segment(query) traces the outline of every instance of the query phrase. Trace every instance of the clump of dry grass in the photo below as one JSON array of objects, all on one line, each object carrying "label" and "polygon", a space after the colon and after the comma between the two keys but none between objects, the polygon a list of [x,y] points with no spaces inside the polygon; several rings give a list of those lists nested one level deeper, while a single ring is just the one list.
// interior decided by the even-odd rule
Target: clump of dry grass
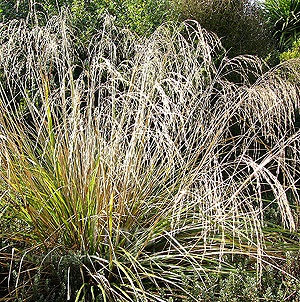
[{"label": "clump of dry grass", "polygon": [[[87,59],[81,63],[78,54],[81,47],[72,35],[72,29],[65,18],[53,18],[43,27],[35,25],[30,27],[24,21],[7,23],[1,26],[0,44],[1,90],[0,138],[2,219],[13,221],[10,227],[2,223],[2,240],[16,239],[26,242],[22,250],[18,247],[22,259],[43,249],[46,256],[40,260],[41,267],[49,255],[63,256],[64,250],[77,255],[82,279],[82,288],[72,288],[71,281],[67,278],[67,299],[83,299],[85,286],[90,288],[84,299],[92,299],[96,290],[107,301],[167,301],[170,297],[184,299],[191,295],[182,278],[205,280],[208,270],[225,271],[231,267],[225,260],[226,255],[242,254],[256,260],[258,273],[266,262],[276,266],[276,259],[282,260],[283,254],[269,247],[264,218],[266,189],[273,194],[272,204],[277,204],[281,214],[283,226],[293,232],[299,227],[290,204],[299,202],[296,185],[299,178],[299,133],[293,128],[295,112],[298,108],[297,73],[290,73],[291,67],[285,65],[262,75],[262,65],[255,57],[239,57],[231,60],[220,57],[223,52],[220,41],[197,24],[183,23],[179,28],[167,23],[148,38],[137,38],[129,32],[117,29],[108,15],[103,17],[103,28],[86,49]],[[20,262],[15,288],[22,283],[30,289],[30,280],[27,276],[28,268]],[[238,75],[242,79],[240,83],[229,81],[232,75]],[[18,292],[11,287],[12,295]]]}]

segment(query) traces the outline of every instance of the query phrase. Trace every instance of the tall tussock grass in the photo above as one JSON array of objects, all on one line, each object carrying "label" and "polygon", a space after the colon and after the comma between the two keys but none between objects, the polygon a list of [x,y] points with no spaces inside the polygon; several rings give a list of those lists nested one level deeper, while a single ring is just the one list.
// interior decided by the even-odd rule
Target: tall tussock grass
[{"label": "tall tussock grass", "polygon": [[[209,284],[210,272],[223,273],[234,271],[234,257],[249,258],[249,270],[256,270],[258,278],[267,265],[284,271],[285,251],[297,249],[298,235],[299,131],[295,125],[295,117],[299,112],[299,71],[297,63],[288,62],[271,70],[265,71],[267,67],[255,57],[247,56],[228,59],[218,38],[202,29],[198,23],[190,21],[177,26],[165,24],[148,38],[138,38],[130,32],[116,28],[110,16],[104,15],[102,28],[87,45],[82,45],[73,34],[73,30],[66,17],[54,17],[44,26],[15,20],[1,25],[0,46],[1,89],[0,94],[0,125],[1,264],[4,272],[2,286],[8,290],[4,301],[16,299],[37,299],[36,291],[44,293],[41,299],[88,301],[195,301],[199,299],[193,290],[195,282]],[[280,214],[277,223],[268,219],[271,209]]]}]

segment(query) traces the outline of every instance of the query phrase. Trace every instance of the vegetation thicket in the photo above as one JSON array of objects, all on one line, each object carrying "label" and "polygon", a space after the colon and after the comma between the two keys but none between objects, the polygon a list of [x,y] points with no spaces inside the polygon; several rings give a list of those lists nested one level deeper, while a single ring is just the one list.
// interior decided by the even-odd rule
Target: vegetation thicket
[{"label": "vegetation thicket", "polygon": [[[127,14],[116,9],[114,18],[96,1],[71,3],[71,10],[56,11],[54,2],[43,2],[44,16],[36,3],[20,1],[18,9],[29,4],[29,13],[15,18],[2,11],[3,20],[0,29],[0,301],[246,301],[296,301],[300,299],[299,242],[299,140],[299,59],[287,60],[271,69],[258,57],[249,55],[228,56],[219,38],[197,21],[168,22],[158,27],[160,18],[148,23],[131,21],[132,30],[119,26]],[[125,1],[127,13],[131,3],[144,8],[156,2]],[[145,11],[141,10],[132,19],[144,16]],[[243,10],[246,16],[248,7],[245,0]],[[88,27],[88,17],[95,22]],[[10,7],[13,2],[1,2]],[[244,52],[233,47],[231,51]]]},{"label": "vegetation thicket", "polygon": [[242,54],[249,54],[264,57],[272,50],[273,44],[271,37],[271,29],[265,21],[264,12],[260,3],[249,0],[189,0],[182,0],[175,5],[180,20],[192,19],[196,20],[206,29],[215,33],[222,39],[222,43],[228,52],[229,56],[233,57]]},{"label": "vegetation thicket", "polygon": [[286,61],[291,59],[295,59],[300,57],[300,39],[299,39],[293,43],[293,47],[285,52],[281,53],[280,56],[280,60],[282,61]]},{"label": "vegetation thicket", "polygon": [[176,20],[176,14],[172,9],[170,0],[152,0],[148,1],[142,0],[122,0],[118,1],[104,0],[92,0],[88,1],[78,0],[40,0],[36,1],[26,0],[21,1],[7,0],[3,0],[0,4],[0,18],[6,20],[31,18],[42,24],[46,22],[51,16],[59,14],[60,10],[64,7],[69,9],[69,17],[78,30],[76,35],[79,35],[81,40],[88,41],[93,33],[101,27],[101,16],[104,11],[108,11],[114,17],[116,25],[120,27],[128,27],[133,31],[140,35],[149,34],[154,31],[157,27],[165,21]]},{"label": "vegetation thicket", "polygon": [[266,0],[264,4],[264,10],[267,17],[267,21],[273,29],[273,33],[275,38],[277,42],[278,48],[281,51],[286,50],[292,47],[293,43],[299,38],[300,32],[300,0]]}]

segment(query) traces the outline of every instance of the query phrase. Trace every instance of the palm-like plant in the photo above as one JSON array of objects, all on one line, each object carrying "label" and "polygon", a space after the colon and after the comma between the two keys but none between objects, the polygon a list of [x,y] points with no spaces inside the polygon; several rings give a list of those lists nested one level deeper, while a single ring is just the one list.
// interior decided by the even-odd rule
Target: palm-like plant
[{"label": "palm-like plant", "polygon": [[300,0],[266,0],[264,4],[264,8],[268,18],[270,24],[273,29],[274,35],[278,42],[278,46],[280,50],[284,50],[285,47],[291,47],[300,35]]}]

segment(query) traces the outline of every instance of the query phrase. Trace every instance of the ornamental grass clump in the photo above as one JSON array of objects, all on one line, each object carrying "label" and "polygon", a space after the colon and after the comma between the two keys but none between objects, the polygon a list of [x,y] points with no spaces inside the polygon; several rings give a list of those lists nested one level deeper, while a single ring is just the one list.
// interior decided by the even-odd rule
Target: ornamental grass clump
[{"label": "ornamental grass clump", "polygon": [[[58,301],[172,301],[198,300],[193,290],[194,281],[210,286],[209,272],[228,273],[234,271],[234,255],[251,259],[249,270],[256,269],[258,278],[266,263],[283,271],[284,254],[273,234],[291,238],[284,249],[295,248],[298,225],[296,209],[299,199],[296,186],[299,179],[299,134],[293,124],[298,105],[298,72],[291,72],[293,67],[286,64],[264,74],[262,63],[255,57],[239,57],[229,60],[216,36],[208,33],[196,23],[187,22],[178,27],[168,24],[163,25],[148,38],[138,38],[130,32],[116,28],[111,18],[104,15],[102,28],[87,45],[81,45],[72,34],[72,28],[66,17],[54,17],[44,26],[13,21],[1,25],[0,40],[1,87],[0,94],[0,146],[1,240],[1,262],[5,271],[6,299],[38,299]],[[270,207],[279,213],[280,221],[276,228],[270,225],[265,213]],[[80,58],[83,51],[87,55],[83,62]],[[238,83],[230,78],[240,79]]]}]

